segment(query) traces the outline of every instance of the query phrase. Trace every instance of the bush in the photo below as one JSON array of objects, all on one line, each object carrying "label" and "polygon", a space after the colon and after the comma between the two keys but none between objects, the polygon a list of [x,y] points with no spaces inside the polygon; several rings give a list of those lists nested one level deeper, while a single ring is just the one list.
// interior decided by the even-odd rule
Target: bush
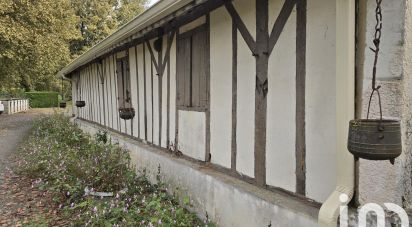
[{"label": "bush", "polygon": [[30,107],[33,108],[43,108],[58,107],[58,102],[59,104],[58,97],[58,93],[56,92],[26,92],[26,95],[27,97],[30,101]]},{"label": "bush", "polygon": [[[68,215],[68,219],[76,226],[119,226],[214,226],[207,221],[203,222],[178,204],[177,199],[167,193],[167,188],[160,182],[160,174],[158,174],[156,185],[150,184],[145,174],[137,175],[134,168],[130,165],[129,152],[112,143],[105,132],[99,132],[94,139],[84,133],[74,124],[70,123],[69,119],[59,114],[44,118],[35,124],[33,134],[22,148],[23,153],[19,171],[35,180],[35,186],[53,193],[54,199],[59,205],[59,212]],[[87,195],[91,193],[108,192],[113,194],[107,197],[95,197]]]}]

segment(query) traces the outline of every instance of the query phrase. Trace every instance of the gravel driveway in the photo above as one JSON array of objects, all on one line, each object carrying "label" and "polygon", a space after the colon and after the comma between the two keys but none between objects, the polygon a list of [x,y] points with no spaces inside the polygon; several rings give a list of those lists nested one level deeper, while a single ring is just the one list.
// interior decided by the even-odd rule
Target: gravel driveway
[{"label": "gravel driveway", "polygon": [[37,119],[43,115],[53,113],[53,109],[32,109],[24,113],[19,113],[11,115],[0,115],[0,177],[1,173],[7,165],[7,159],[12,153],[17,151],[19,145],[28,135],[32,126],[33,121]]}]

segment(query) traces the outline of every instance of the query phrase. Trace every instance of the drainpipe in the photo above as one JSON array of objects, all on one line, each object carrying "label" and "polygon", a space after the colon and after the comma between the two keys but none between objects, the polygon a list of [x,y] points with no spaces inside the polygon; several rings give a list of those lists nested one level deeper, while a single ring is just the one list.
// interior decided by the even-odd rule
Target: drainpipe
[{"label": "drainpipe", "polygon": [[[357,0],[356,23],[356,69],[355,84],[356,88],[355,95],[355,119],[362,119],[363,103],[363,90],[364,72],[365,58],[366,44],[366,40],[367,28],[366,30],[367,22],[367,0]],[[355,161],[355,188],[359,188],[359,167],[360,163],[359,161]],[[355,202],[359,201],[359,193],[355,193]],[[355,204],[358,205],[358,203]]]},{"label": "drainpipe", "polygon": [[[355,0],[336,0],[336,93],[336,135],[337,141],[336,145],[337,159],[336,163],[337,177],[337,185],[334,191],[323,204],[320,210],[318,218],[318,225],[321,227],[337,227],[337,220],[339,216],[340,206],[348,204],[353,197],[355,186],[355,165],[353,156],[348,152],[347,147],[348,122],[354,118],[355,112]],[[347,202],[341,203],[340,198],[341,194],[346,194],[348,197]]]}]

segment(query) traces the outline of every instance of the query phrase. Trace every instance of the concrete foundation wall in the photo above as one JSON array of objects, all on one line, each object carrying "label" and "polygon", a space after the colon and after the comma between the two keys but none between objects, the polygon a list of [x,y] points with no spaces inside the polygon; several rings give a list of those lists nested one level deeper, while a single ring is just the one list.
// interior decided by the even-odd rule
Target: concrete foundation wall
[{"label": "concrete foundation wall", "polygon": [[[169,193],[175,193],[181,198],[188,196],[190,199],[190,210],[197,213],[199,217],[205,219],[207,213],[210,220],[223,227],[242,226],[267,226],[271,223],[275,227],[295,226],[296,227],[306,227],[317,226],[316,218],[317,218],[318,209],[290,196],[265,190],[213,170],[193,162],[178,158],[165,151],[162,151],[128,138],[116,133],[110,132],[109,135],[113,142],[117,142],[123,147],[130,150],[133,165],[136,165],[137,170],[141,170],[145,169],[150,179],[155,182],[159,165],[161,170],[161,179],[166,183]],[[93,134],[97,133],[100,128],[96,125],[77,119],[75,122],[86,132]]]}]

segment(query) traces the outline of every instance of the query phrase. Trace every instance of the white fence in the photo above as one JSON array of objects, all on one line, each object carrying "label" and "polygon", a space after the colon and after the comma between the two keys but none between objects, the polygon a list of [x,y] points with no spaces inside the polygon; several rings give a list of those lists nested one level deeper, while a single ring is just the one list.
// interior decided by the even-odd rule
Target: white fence
[{"label": "white fence", "polygon": [[27,99],[15,99],[17,100],[12,100],[2,101],[3,104],[5,109],[5,114],[13,114],[15,113],[27,111],[29,108],[29,100]]}]

